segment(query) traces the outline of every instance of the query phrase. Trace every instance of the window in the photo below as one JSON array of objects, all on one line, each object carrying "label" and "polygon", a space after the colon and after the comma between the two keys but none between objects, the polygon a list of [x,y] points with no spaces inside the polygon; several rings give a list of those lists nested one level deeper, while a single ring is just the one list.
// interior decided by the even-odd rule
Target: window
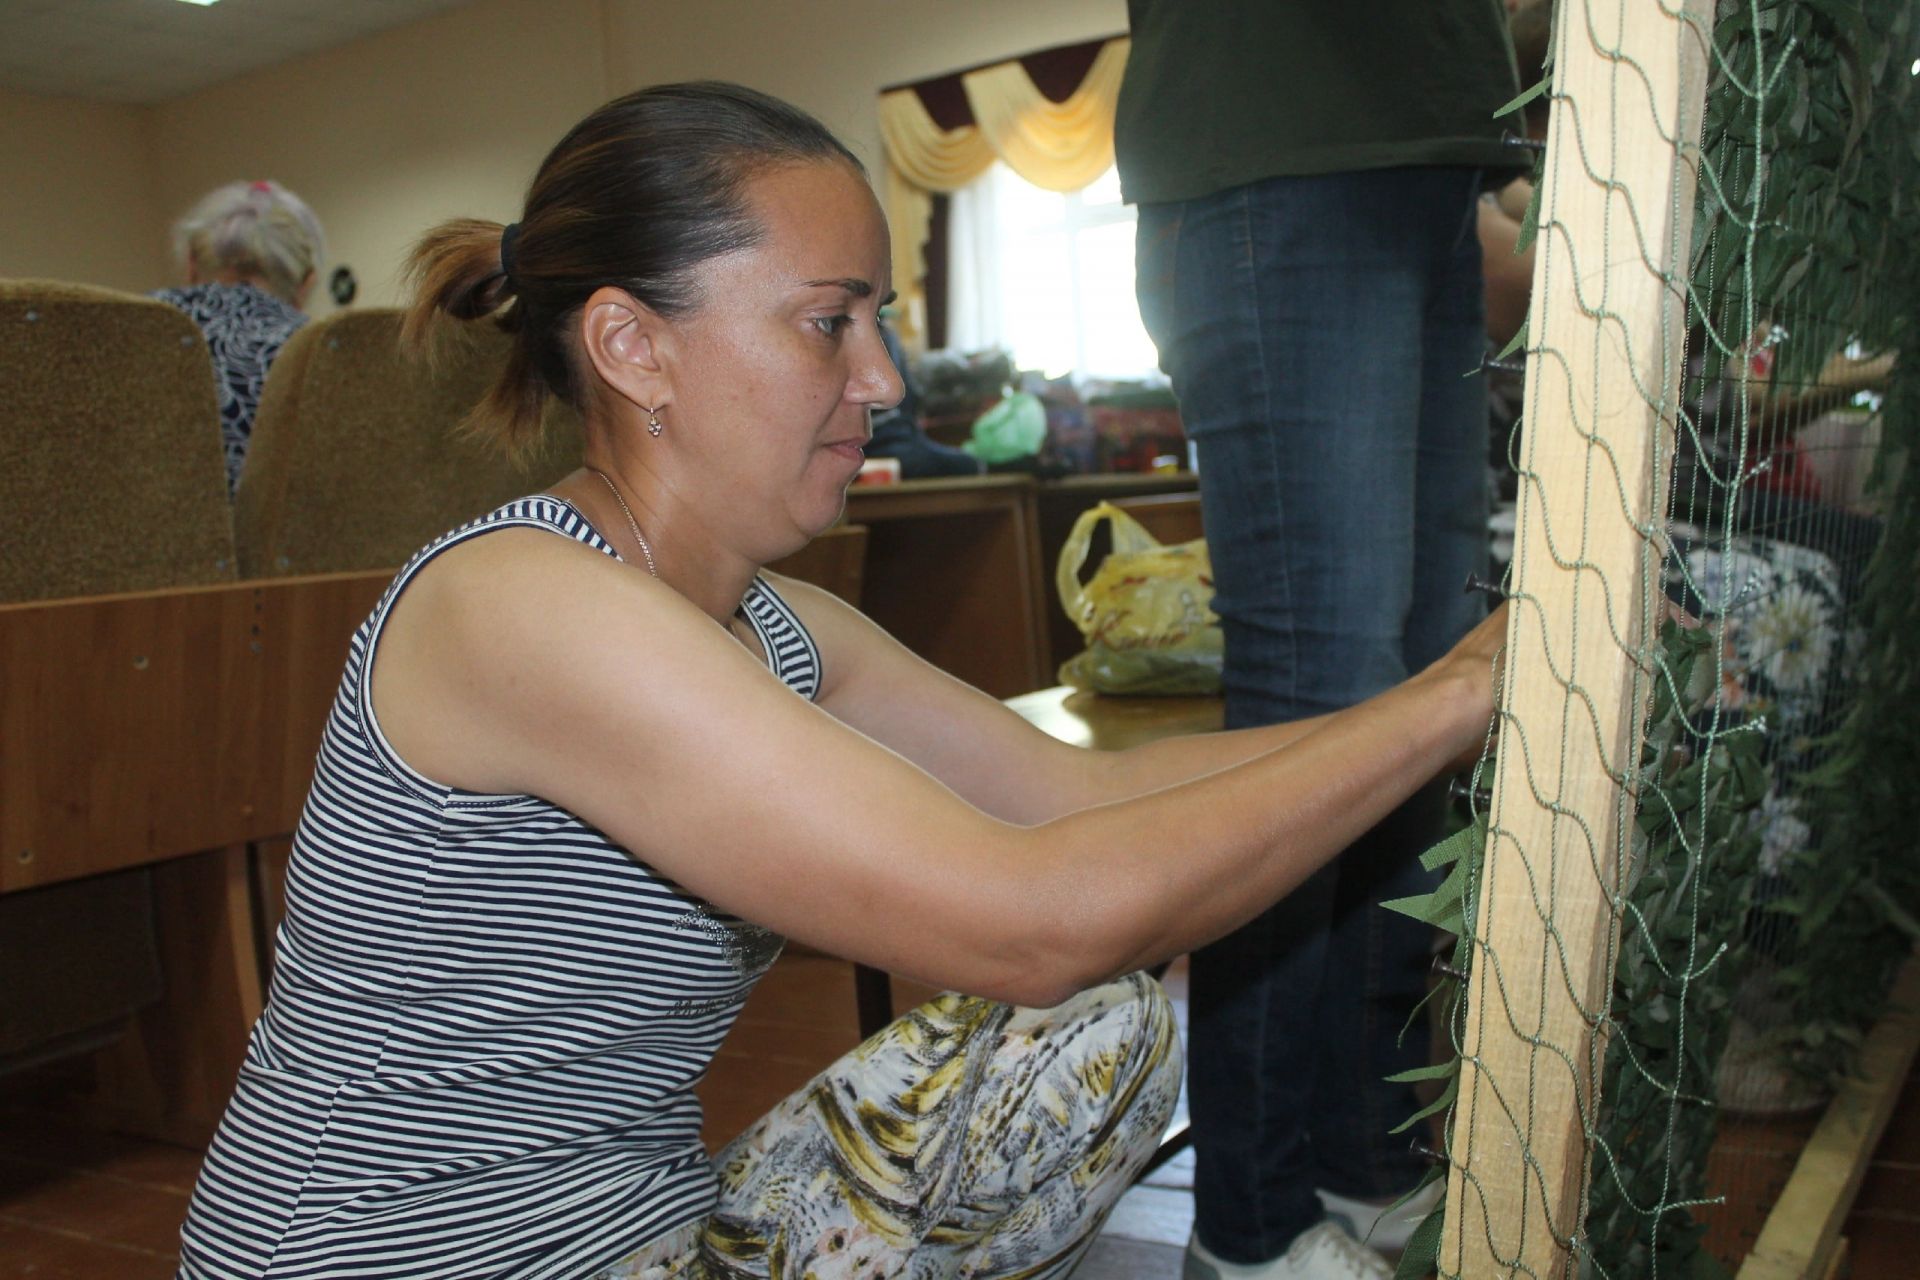
[{"label": "window", "polygon": [[1110,168],[1083,190],[1066,194],[1046,191],[1027,182],[998,162],[984,176],[952,196],[948,342],[966,350],[998,346],[1011,351],[1019,368],[1100,378],[1138,378],[1154,374],[1158,358],[1141,322],[1134,293],[1135,209],[1121,202],[1117,170]]}]

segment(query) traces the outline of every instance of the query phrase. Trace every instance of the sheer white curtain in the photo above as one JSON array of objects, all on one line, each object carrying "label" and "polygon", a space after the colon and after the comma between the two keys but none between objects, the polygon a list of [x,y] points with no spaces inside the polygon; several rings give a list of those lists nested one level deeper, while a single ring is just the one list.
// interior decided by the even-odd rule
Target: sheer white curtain
[{"label": "sheer white curtain", "polygon": [[1134,295],[1134,209],[1120,202],[1117,175],[1110,167],[1083,190],[1063,194],[1047,191],[1026,181],[998,162],[980,178],[950,196],[948,342],[961,350],[1000,346],[1012,351],[1018,366],[1056,376],[1070,372],[1083,377],[1142,377],[1155,371],[1156,354],[1140,320]]},{"label": "sheer white curtain", "polygon": [[1001,281],[996,172],[1006,172],[1004,165],[996,165],[980,178],[949,195],[947,341],[950,347],[965,351],[1009,346],[1005,328]]}]

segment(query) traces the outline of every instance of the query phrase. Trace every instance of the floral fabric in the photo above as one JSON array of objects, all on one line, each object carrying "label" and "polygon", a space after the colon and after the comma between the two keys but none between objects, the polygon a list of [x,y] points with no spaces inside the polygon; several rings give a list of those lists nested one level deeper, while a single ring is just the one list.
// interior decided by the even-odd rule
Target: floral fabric
[{"label": "floral fabric", "polygon": [[308,318],[291,305],[251,285],[214,283],[157,291],[153,296],[185,312],[202,330],[210,347],[218,395],[230,493],[239,478],[268,369],[286,341]]},{"label": "floral fabric", "polygon": [[1171,1007],[1156,980],[1137,973],[1086,991],[1053,1009],[1027,1009],[950,993],[937,997],[876,1034],[773,1109],[715,1158],[720,1200],[711,1216],[644,1247],[593,1280],[882,1280],[945,1280],[955,1277],[1045,1280],[1066,1276],[1161,1138],[1181,1085],[1181,1052]]},{"label": "floral fabric", "polygon": [[1812,830],[1798,814],[1798,800],[1781,780],[1797,776],[1810,764],[1818,739],[1830,730],[1841,687],[1863,643],[1857,628],[1845,630],[1847,611],[1841,569],[1824,553],[1789,542],[1747,535],[1720,542],[1697,538],[1697,531],[1679,529],[1668,573],[1669,589],[1685,606],[1722,631],[1722,709],[1740,722],[1764,724],[1773,782],[1751,820],[1761,839],[1758,868],[1766,876],[1777,876],[1794,856],[1808,848]]},{"label": "floral fabric", "polygon": [[1850,641],[1842,631],[1845,608],[1840,570],[1828,556],[1806,547],[1766,538],[1739,536],[1723,543],[1676,539],[1676,556],[1669,571],[1669,585],[1680,589],[1683,605],[1724,627],[1728,707],[1749,716],[1765,715],[1771,736],[1790,747],[1799,738],[1824,731],[1830,692],[1850,648],[1857,654],[1859,638]]}]

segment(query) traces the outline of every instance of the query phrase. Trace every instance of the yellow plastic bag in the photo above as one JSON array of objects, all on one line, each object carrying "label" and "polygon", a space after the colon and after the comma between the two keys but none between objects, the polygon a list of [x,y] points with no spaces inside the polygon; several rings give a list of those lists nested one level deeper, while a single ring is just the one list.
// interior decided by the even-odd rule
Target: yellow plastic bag
[{"label": "yellow plastic bag", "polygon": [[[1201,695],[1219,691],[1223,651],[1222,633],[1210,605],[1213,589],[1210,559],[1204,538],[1171,546],[1161,544],[1137,521],[1115,505],[1103,502],[1080,515],[1063,546],[1055,577],[1062,605],[1087,642],[1088,649],[1061,665],[1059,679],[1072,687],[1114,694]],[[1113,549],[1084,586],[1079,578],[1095,532],[1103,520],[1110,524]]]}]

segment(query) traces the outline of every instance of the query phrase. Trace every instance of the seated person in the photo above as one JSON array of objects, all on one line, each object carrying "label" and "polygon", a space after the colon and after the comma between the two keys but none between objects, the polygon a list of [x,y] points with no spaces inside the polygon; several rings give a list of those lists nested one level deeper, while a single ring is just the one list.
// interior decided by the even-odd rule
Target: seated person
[{"label": "seated person", "polygon": [[[413,339],[449,318],[501,323],[513,350],[472,424],[509,444],[531,444],[554,395],[580,411],[584,467],[431,543],[404,568],[355,639],[295,843],[270,995],[188,1210],[180,1274],[193,1280],[303,1276],[628,1278],[846,1275],[1064,1278],[1159,1139],[1180,1085],[1178,1036],[1163,992],[1140,971],[1234,927],[1291,889],[1430,777],[1480,755],[1504,612],[1420,675],[1356,707],[1308,720],[1099,754],[1056,742],[997,701],[924,663],[830,593],[762,571],[837,521],[876,413],[904,394],[878,326],[892,261],[886,224],[857,159],[816,120],[737,85],[651,87],[601,107],[564,137],[536,174],[518,224],[457,220],[430,232],[414,253]],[[708,1160],[695,1088],[749,992],[788,938],[951,990],[855,1049]]]},{"label": "seated person", "polygon": [[1829,558],[1840,571],[1842,600],[1856,599],[1859,577],[1881,536],[1882,522],[1874,516],[1841,509],[1830,502],[1797,434],[1821,415],[1885,384],[1895,361],[1892,353],[1850,357],[1845,350],[1833,351],[1814,372],[1796,371],[1793,380],[1781,376],[1783,343],[1819,341],[1803,331],[1797,338],[1765,319],[1732,351],[1722,351],[1708,327],[1695,323],[1688,337],[1684,411],[1675,441],[1672,520],[1702,539],[1745,534],[1805,546]]},{"label": "seated person", "polygon": [[322,228],[312,211],[294,194],[271,180],[226,184],[203,197],[173,228],[175,251],[186,282],[184,287],[158,291],[154,296],[181,309],[200,326],[212,351],[230,490],[237,484],[268,368],[287,339],[308,319],[303,311],[324,252]]},{"label": "seated person", "polygon": [[986,468],[967,451],[932,440],[918,424],[919,400],[905,349],[891,327],[882,322],[881,331],[889,356],[904,386],[901,401],[891,408],[875,412],[872,419],[872,437],[865,451],[869,457],[890,457],[900,460],[902,479],[980,475]]}]

